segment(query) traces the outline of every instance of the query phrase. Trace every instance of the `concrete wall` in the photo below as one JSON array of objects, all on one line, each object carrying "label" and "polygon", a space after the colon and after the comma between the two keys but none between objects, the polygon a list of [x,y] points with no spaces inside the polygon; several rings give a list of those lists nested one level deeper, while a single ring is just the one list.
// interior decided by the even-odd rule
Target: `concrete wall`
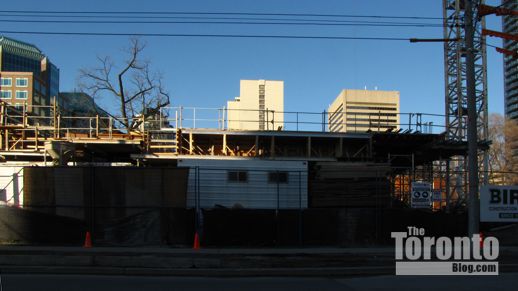
[{"label": "concrete wall", "polygon": [[[284,126],[284,81],[259,80],[240,80],[240,96],[234,100],[227,102],[227,111],[228,129],[239,130],[261,130],[265,129],[274,130]],[[264,110],[270,111],[264,114],[264,118],[260,118],[260,103],[259,99],[260,91],[260,86],[264,86]],[[262,119],[264,127],[260,126]],[[268,125],[265,123],[269,121]]]},{"label": "concrete wall", "polygon": [[13,206],[23,206],[24,202],[24,174],[23,167],[30,166],[44,166],[44,163],[38,162],[9,162],[0,164],[0,204],[5,204]]}]

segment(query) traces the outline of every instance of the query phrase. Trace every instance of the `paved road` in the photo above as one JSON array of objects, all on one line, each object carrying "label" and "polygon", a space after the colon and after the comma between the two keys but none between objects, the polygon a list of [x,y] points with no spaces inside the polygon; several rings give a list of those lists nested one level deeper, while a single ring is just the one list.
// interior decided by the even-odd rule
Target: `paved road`
[{"label": "paved road", "polygon": [[401,277],[391,276],[348,278],[341,279],[335,278],[285,278],[277,277],[233,278],[179,277],[137,277],[115,276],[71,275],[2,275],[2,287],[0,291],[50,290],[54,291],[65,290],[93,290],[97,291],[112,290],[122,290],[126,291],[139,290],[151,290],[155,291],[168,290],[295,290],[299,291],[308,290],[428,290],[439,290],[443,291],[452,290],[458,291],[469,290],[515,290],[518,283],[518,273],[489,277],[479,277],[471,276],[459,277],[455,276],[443,277]]}]

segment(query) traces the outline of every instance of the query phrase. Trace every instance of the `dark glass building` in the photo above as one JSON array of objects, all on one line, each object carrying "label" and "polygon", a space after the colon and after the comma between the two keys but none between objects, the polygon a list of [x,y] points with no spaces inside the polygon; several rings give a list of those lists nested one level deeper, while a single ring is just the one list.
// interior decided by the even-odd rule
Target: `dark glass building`
[{"label": "dark glass building", "polygon": [[35,74],[41,74],[41,60],[45,57],[38,48],[30,44],[18,41],[2,36],[0,39],[0,71],[21,72],[32,72]]},{"label": "dark glass building", "polygon": [[[75,117],[93,117],[97,115],[100,117],[100,128],[107,128],[110,126],[108,120],[110,115],[107,112],[97,105],[93,98],[87,94],[82,92],[60,92],[57,99],[60,113],[64,116]],[[80,118],[74,119],[68,119],[62,120],[62,126],[78,128],[88,128],[92,126],[89,119]]]},{"label": "dark glass building", "polygon": [[[14,105],[18,105],[24,102],[35,109],[28,111],[35,112],[39,115],[45,115],[50,114],[49,106],[53,97],[58,97],[59,91],[59,69],[34,45],[10,38],[4,36],[0,36],[0,73],[2,76],[2,82],[0,85],[2,91],[2,95],[1,99]],[[17,73],[29,73],[31,74],[22,76]],[[22,85],[15,84],[21,78]]]}]

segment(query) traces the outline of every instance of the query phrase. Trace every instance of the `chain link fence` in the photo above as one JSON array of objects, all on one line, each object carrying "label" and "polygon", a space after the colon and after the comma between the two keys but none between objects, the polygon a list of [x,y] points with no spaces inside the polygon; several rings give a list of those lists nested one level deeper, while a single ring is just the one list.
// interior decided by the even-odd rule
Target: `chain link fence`
[{"label": "chain link fence", "polygon": [[[423,227],[431,234],[454,236],[464,234],[467,217],[462,207],[446,210],[444,201],[434,201],[433,209],[421,210],[411,209],[407,203],[412,181],[442,177],[439,170],[429,177],[427,173],[412,173],[406,177],[382,168],[366,170],[351,169],[339,170],[312,165],[304,169],[291,170],[280,167],[269,169],[217,168],[200,166],[183,168],[107,167],[25,167],[23,174],[24,203],[19,206],[0,206],[0,243],[21,244],[82,245],[86,232],[90,232],[95,246],[162,246],[191,247],[196,232],[200,236],[202,246],[209,247],[245,246],[249,247],[318,246],[374,246],[392,243],[390,231],[405,231],[408,224]],[[434,190],[437,185],[443,198],[444,183],[433,180]]]}]

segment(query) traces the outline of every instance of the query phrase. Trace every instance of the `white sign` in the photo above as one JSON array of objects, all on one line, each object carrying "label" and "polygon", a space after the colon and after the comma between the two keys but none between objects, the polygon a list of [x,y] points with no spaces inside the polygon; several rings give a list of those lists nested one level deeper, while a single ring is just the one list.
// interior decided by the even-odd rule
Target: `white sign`
[{"label": "white sign", "polygon": [[502,186],[484,185],[480,191],[480,220],[484,222],[518,222],[518,186]]},{"label": "white sign", "polygon": [[432,200],[432,187],[431,183],[425,182],[413,182],[411,189],[411,204],[412,208],[430,208]]}]

